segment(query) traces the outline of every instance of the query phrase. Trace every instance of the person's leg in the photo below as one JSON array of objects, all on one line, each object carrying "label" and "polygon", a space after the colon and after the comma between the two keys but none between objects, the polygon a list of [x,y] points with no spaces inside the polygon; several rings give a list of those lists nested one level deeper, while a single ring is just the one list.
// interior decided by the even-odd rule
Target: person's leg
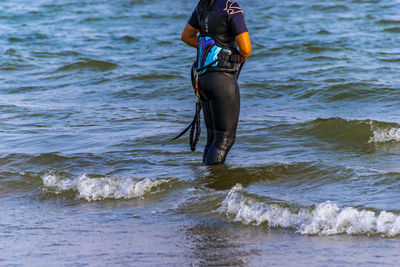
[{"label": "person's leg", "polygon": [[[211,145],[209,145],[203,162],[207,165],[222,164],[224,163],[227,155],[235,140],[237,126],[240,108],[240,97],[238,85],[234,75],[220,72],[212,72],[205,75],[204,83],[205,91],[207,94],[212,96],[209,102],[209,109],[211,112],[213,127],[213,139]],[[209,144],[209,138],[207,143]]]},{"label": "person's leg", "polygon": [[207,131],[207,142],[204,149],[203,158],[203,163],[205,163],[205,159],[208,152],[208,150],[212,143],[214,139],[213,121],[212,116],[210,101],[201,101],[203,111],[204,119]]}]

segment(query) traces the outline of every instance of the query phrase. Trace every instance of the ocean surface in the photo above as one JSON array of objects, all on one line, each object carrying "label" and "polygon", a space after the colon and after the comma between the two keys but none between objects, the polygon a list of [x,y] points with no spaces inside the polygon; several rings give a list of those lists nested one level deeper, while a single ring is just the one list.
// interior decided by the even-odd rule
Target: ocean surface
[{"label": "ocean surface", "polygon": [[16,0],[2,0],[0,7],[0,266],[96,266],[223,265],[246,266],[400,266],[400,234],[400,0],[241,0],[253,46],[253,51],[240,76],[241,108],[237,138],[224,166],[203,166],[201,162],[205,136],[205,126],[196,152],[190,152],[187,136],[162,146],[190,123],[194,114],[195,101],[189,75],[196,52],[180,40],[180,35],[197,1],[123,0]]}]

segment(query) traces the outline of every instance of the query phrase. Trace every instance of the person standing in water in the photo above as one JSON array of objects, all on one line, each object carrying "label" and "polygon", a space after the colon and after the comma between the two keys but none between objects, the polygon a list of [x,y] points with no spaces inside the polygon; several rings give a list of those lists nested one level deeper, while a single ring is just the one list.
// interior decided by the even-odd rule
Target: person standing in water
[{"label": "person standing in water", "polygon": [[205,123],[207,130],[207,141],[203,155],[203,163],[207,165],[223,164],[235,140],[240,108],[240,97],[237,79],[241,66],[251,53],[251,44],[242,9],[237,2],[230,0],[200,0],[192,14],[182,33],[182,40],[187,44],[197,49],[197,59],[193,66],[192,73],[198,85]]}]

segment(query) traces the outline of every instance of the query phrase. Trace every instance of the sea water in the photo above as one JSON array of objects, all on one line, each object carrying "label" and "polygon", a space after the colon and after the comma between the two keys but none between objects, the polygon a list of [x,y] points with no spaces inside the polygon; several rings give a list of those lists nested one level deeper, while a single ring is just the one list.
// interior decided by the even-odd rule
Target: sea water
[{"label": "sea water", "polygon": [[0,7],[0,265],[42,266],[47,265],[217,265],[340,266],[399,265],[400,237],[400,78],[400,29],[399,0],[359,0],[241,1],[253,47],[252,55],[247,61],[240,76],[241,106],[237,138],[224,166],[202,166],[202,149],[205,143],[205,126],[196,152],[190,152],[187,136],[162,146],[190,123],[194,114],[195,100],[190,81],[190,68],[196,52],[180,40],[180,35],[197,1],[119,0],[16,1],[4,0]]}]

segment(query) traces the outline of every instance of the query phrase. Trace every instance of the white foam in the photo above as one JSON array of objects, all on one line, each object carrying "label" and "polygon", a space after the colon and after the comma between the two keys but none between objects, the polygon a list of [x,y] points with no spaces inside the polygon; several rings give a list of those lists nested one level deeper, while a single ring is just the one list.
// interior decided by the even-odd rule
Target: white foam
[{"label": "white foam", "polygon": [[300,234],[323,235],[346,234],[366,234],[368,235],[379,234],[390,237],[400,235],[400,216],[387,211],[383,211],[376,215],[375,212],[364,210],[359,210],[353,207],[341,208],[333,202],[329,201],[318,204],[313,208],[302,208],[297,210],[284,207],[277,204],[269,204],[265,202],[261,202],[251,197],[244,195],[245,191],[241,184],[236,184],[227,195],[218,211],[226,215],[234,221],[246,224],[251,224],[255,225],[266,224],[270,227],[292,228],[297,230]]},{"label": "white foam", "polygon": [[51,174],[50,175],[46,175],[42,177],[42,179],[44,186],[48,187],[55,188],[57,193],[61,192],[62,191],[66,191],[71,189],[76,188],[77,182],[79,180],[75,179],[71,180],[72,179],[66,179],[68,178],[63,179],[55,175]]},{"label": "white foam", "polygon": [[107,199],[126,199],[143,197],[145,195],[155,190],[160,185],[171,181],[171,178],[159,179],[151,179],[147,178],[138,180],[139,179],[127,178],[106,177],[100,178],[91,178],[85,175],[69,179],[60,177],[51,173],[50,175],[46,175],[42,178],[44,186],[54,189],[56,193],[61,193],[62,191],[73,190],[79,191],[78,192],[77,198],[83,198],[89,201]]},{"label": "white foam", "polygon": [[378,128],[373,130],[373,136],[369,138],[369,143],[380,143],[392,141],[396,141],[399,142],[400,140],[400,128],[392,128],[394,127],[385,129]]}]

